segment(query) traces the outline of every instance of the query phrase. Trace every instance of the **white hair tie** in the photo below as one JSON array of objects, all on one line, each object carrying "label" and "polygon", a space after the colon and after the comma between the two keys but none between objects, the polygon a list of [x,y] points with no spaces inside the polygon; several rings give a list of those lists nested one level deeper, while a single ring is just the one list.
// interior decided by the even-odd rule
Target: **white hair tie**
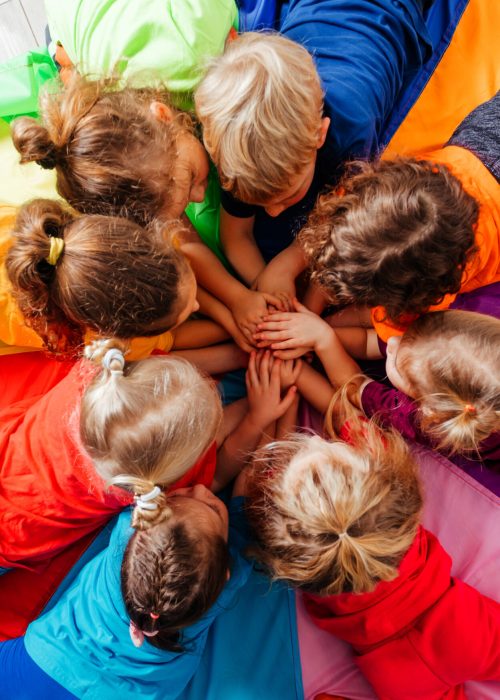
[{"label": "white hair tie", "polygon": [[341,540],[350,535],[349,534],[347,531],[343,531],[343,532],[338,533],[338,539]]},{"label": "white hair tie", "polygon": [[154,500],[161,494],[161,490],[159,486],[155,486],[150,492],[135,497],[136,506],[139,510],[144,511],[150,511],[157,510],[159,506]]},{"label": "white hair tie", "polygon": [[[112,348],[105,353],[102,364],[113,375],[122,375],[124,370],[125,362],[125,358],[122,351],[117,348]],[[120,367],[117,369],[112,369],[111,365],[115,360],[119,363]]]}]

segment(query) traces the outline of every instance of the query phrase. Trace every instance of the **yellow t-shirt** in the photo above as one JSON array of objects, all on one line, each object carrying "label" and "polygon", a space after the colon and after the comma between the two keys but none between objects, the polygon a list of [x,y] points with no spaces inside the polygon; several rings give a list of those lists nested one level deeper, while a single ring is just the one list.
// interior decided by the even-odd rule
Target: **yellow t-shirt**
[{"label": "yellow t-shirt", "polygon": [[[40,350],[44,347],[43,341],[37,333],[27,325],[21,312],[16,302],[12,296],[10,283],[5,266],[5,259],[12,242],[12,231],[17,213],[17,208],[9,205],[0,204],[0,355],[11,354],[17,352]],[[171,350],[174,340],[173,334],[169,330],[160,335],[151,337],[140,337],[132,339],[126,360],[137,360],[148,356],[156,349],[167,353]],[[97,336],[96,332],[88,331],[85,335],[85,343],[89,342]]]}]

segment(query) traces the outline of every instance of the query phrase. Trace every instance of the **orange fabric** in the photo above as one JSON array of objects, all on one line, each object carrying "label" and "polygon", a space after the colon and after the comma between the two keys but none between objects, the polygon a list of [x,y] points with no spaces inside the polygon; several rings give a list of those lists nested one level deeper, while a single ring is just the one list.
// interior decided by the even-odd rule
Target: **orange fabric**
[{"label": "orange fabric", "polygon": [[[469,263],[464,271],[460,292],[467,292],[500,281],[500,185],[480,160],[468,150],[455,146],[449,146],[437,151],[421,154],[419,157],[446,165],[461,182],[464,189],[480,203],[480,211],[476,229],[476,241],[479,251]],[[385,342],[393,335],[401,335],[416,317],[408,316],[404,318],[397,324],[382,320],[385,315],[385,309],[380,306],[372,309],[372,322],[378,336]],[[457,294],[447,294],[441,303],[431,306],[429,312],[448,308],[455,298]]]},{"label": "orange fabric", "polygon": [[415,155],[425,150],[440,148],[448,141],[456,128],[471,111],[494,95],[500,87],[500,62],[498,54],[498,28],[500,24],[500,2],[489,0],[469,0],[448,47],[421,94],[392,138],[382,157],[387,160],[397,155]]}]

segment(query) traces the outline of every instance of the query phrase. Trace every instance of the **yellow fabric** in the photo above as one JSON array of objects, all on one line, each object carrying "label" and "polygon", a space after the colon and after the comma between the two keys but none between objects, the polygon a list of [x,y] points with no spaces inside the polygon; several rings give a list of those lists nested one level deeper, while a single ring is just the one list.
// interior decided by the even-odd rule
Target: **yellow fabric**
[{"label": "yellow fabric", "polygon": [[443,147],[458,126],[471,111],[494,95],[500,87],[500,56],[498,46],[498,29],[500,25],[500,2],[496,0],[469,0],[448,47],[420,96],[392,138],[382,157],[390,159],[396,155],[416,155],[425,150],[432,150]]},{"label": "yellow fabric", "polygon": [[[168,353],[172,349],[174,338],[172,332],[168,331],[158,336],[146,337],[141,337],[135,338],[130,341],[129,348],[126,354],[127,361],[135,361],[149,356],[153,351],[158,350]],[[87,331],[84,338],[85,346],[98,338],[98,334],[92,331]]]},{"label": "yellow fabric", "polygon": [[[461,182],[464,190],[479,202],[480,208],[475,237],[475,242],[479,249],[464,271],[460,292],[467,292],[500,281],[500,185],[481,161],[468,150],[455,146],[449,146],[438,151],[421,154],[420,158],[446,165]],[[385,316],[385,308],[377,307],[371,311],[372,323],[378,335],[385,343],[390,336],[403,334],[415,317],[407,317],[397,324],[382,320]],[[449,308],[457,294],[447,294],[441,303],[430,307],[429,311],[436,311]]]}]

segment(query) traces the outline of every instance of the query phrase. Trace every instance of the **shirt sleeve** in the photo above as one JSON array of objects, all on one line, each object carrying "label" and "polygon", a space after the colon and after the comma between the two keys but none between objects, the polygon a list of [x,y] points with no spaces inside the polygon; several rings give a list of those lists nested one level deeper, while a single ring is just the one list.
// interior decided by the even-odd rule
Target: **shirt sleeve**
[{"label": "shirt sleeve", "polygon": [[375,381],[371,381],[364,386],[361,395],[361,403],[363,411],[368,418],[377,415],[385,426],[396,428],[406,439],[424,441],[418,428],[416,415],[417,409],[416,403],[400,391]]}]

